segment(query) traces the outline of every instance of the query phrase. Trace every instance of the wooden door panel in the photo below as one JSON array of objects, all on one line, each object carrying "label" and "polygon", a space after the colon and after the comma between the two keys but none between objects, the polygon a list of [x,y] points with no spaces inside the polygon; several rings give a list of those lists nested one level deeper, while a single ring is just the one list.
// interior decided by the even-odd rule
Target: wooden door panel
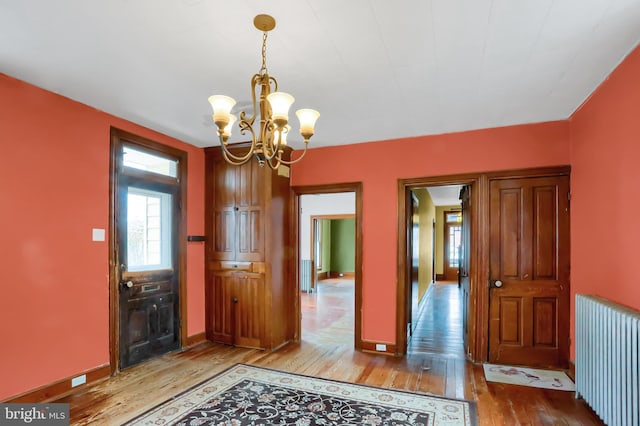
[{"label": "wooden door panel", "polygon": [[533,306],[533,339],[532,346],[539,348],[543,347],[552,348],[557,348],[558,344],[555,324],[558,320],[557,315],[557,299],[552,297],[550,298],[533,298],[532,302]]},{"label": "wooden door panel", "polygon": [[235,228],[236,214],[233,208],[232,209],[218,210],[214,212],[214,251],[213,258],[216,260],[235,260],[235,249],[236,233]]},{"label": "wooden door panel", "polygon": [[495,219],[500,221],[498,228],[500,232],[499,239],[499,263],[501,270],[501,276],[513,278],[520,276],[521,259],[519,242],[522,234],[521,223],[521,207],[522,193],[520,189],[507,189],[500,192],[500,214]]},{"label": "wooden door panel", "polygon": [[207,339],[214,341],[229,344],[233,344],[234,340],[233,336],[234,322],[234,311],[235,307],[234,298],[235,277],[228,273],[214,273],[206,289],[206,300],[209,305],[208,316],[209,322],[207,325]]},{"label": "wooden door panel", "polygon": [[555,187],[542,186],[534,188],[534,200],[533,244],[533,260],[532,264],[533,276],[533,280],[552,280],[556,278],[556,254],[555,249],[558,243],[556,231],[557,221],[557,192]]},{"label": "wooden door panel", "polygon": [[[494,180],[490,184],[490,304],[489,357],[490,362],[524,365],[566,367],[568,360],[569,288],[569,222],[568,195],[569,185],[568,176]],[[495,285],[499,280],[500,288]]]},{"label": "wooden door panel", "polygon": [[264,181],[267,174],[255,161],[251,161],[238,167],[238,182],[236,196],[236,203],[237,207],[260,207],[262,204],[263,190],[265,182]]},{"label": "wooden door panel", "polygon": [[238,212],[238,246],[235,260],[242,261],[260,261],[264,260],[263,253],[263,247],[264,247],[261,229],[262,214],[260,210],[242,210]]},{"label": "wooden door panel", "polygon": [[214,205],[216,209],[233,209],[236,205],[235,195],[234,191],[230,191],[229,188],[236,188],[237,174],[236,170],[228,166],[222,158],[215,163],[212,171],[213,175],[214,189]]},{"label": "wooden door panel", "polygon": [[236,296],[238,299],[238,304],[235,317],[235,344],[239,346],[259,348],[263,347],[263,331],[265,322],[264,309],[264,275],[260,274],[246,274],[239,277],[236,288]]}]

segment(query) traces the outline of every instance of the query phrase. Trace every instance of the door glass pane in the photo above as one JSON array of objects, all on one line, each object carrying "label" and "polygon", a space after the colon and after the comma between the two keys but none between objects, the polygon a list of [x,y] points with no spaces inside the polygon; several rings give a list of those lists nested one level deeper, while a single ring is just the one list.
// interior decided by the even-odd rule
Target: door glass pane
[{"label": "door glass pane", "polygon": [[144,152],[125,146],[123,149],[123,164],[125,167],[129,167],[141,170],[160,174],[172,177],[177,177],[177,161]]},{"label": "door glass pane", "polygon": [[171,235],[172,195],[165,193],[132,187],[128,187],[127,204],[127,262],[129,271],[144,271],[160,269],[168,269],[172,267],[171,250]]},{"label": "door glass pane", "polygon": [[461,239],[461,226],[449,226],[449,246],[448,250],[449,256],[449,267],[457,267],[459,266]]}]

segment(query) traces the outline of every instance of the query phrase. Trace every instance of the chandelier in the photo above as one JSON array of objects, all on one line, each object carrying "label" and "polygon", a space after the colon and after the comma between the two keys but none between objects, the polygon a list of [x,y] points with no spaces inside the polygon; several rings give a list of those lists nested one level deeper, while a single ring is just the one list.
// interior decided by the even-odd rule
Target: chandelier
[{"label": "chandelier", "polygon": [[[253,157],[257,158],[261,167],[266,163],[271,169],[276,169],[282,164],[289,165],[300,161],[306,153],[309,140],[314,133],[315,123],[320,114],[316,111],[311,109],[302,109],[295,111],[300,123],[300,133],[304,140],[304,152],[294,160],[284,160],[283,156],[287,143],[286,139],[291,127],[288,120],[288,112],[294,101],[294,97],[287,93],[279,92],[277,80],[268,74],[266,63],[266,44],[268,32],[275,28],[275,19],[268,15],[259,15],[254,18],[254,26],[259,30],[263,31],[262,54],[262,65],[258,73],[252,77],[251,82],[253,113],[248,117],[244,111],[240,112],[238,126],[242,135],[249,133],[251,137],[251,145],[245,153],[237,155],[231,152],[230,147],[234,144],[228,144],[232,127],[238,118],[230,112],[236,103],[233,98],[222,95],[213,95],[208,98],[213,110],[213,120],[217,127],[224,159],[230,164],[239,165],[246,163]],[[254,125],[259,112],[259,128],[254,129]],[[261,92],[257,94],[258,87]]]}]

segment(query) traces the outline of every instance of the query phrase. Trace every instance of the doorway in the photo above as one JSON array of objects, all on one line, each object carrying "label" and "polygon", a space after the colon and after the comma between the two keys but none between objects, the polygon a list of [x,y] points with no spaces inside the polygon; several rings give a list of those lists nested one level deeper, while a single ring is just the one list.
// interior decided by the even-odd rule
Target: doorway
[{"label": "doorway", "polygon": [[[460,197],[463,186],[457,184],[422,187],[412,187],[407,194],[407,254],[406,309],[408,352],[436,354],[451,357],[464,358],[462,312],[463,289],[459,287],[458,274],[462,249],[461,231],[463,222]],[[456,233],[449,230],[452,226],[458,227]],[[453,273],[443,274],[448,269],[454,269]]]},{"label": "doorway", "polygon": [[406,233],[410,225],[408,199],[413,188],[459,184],[467,188],[462,194],[463,225],[461,230],[462,248],[459,272],[462,304],[464,348],[467,358],[475,362],[497,362],[501,363],[565,368],[568,363],[569,341],[568,318],[570,295],[568,238],[569,232],[569,206],[568,199],[570,166],[489,172],[485,173],[405,179],[398,183],[399,238],[398,245],[398,276],[396,334],[399,355],[408,347],[405,332],[407,287],[410,283],[406,272],[408,259]]},{"label": "doorway", "polygon": [[179,348],[183,345],[186,314],[185,273],[185,231],[186,217],[182,204],[186,180],[186,153],[116,129],[112,129],[111,153],[110,258],[110,346],[112,373]]},{"label": "doorway", "polygon": [[[294,187],[296,215],[296,256],[297,274],[296,287],[298,295],[296,341],[306,340],[312,343],[341,344],[353,345],[354,349],[361,349],[361,317],[355,313],[361,312],[362,261],[361,257],[362,243],[361,218],[362,204],[361,183],[306,187]],[[340,250],[347,250],[346,255]]]}]

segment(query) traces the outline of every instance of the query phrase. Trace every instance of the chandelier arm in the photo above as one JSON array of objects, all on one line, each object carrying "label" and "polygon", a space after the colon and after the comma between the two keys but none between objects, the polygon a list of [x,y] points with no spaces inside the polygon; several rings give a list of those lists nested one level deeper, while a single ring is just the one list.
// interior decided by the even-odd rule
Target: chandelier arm
[{"label": "chandelier arm", "polygon": [[[223,146],[222,153],[224,158],[226,162],[232,165],[239,166],[244,164],[250,161],[251,159],[251,155],[250,155],[243,159],[239,160],[234,160],[234,158],[229,157],[231,156],[235,157],[228,150],[228,149]],[[250,151],[249,154],[253,154]]]},{"label": "chandelier arm", "polygon": [[[265,160],[266,164],[268,165],[270,169],[275,170],[279,169],[278,168],[282,163],[281,157],[279,156],[273,156],[271,159]],[[272,162],[275,157],[276,162],[274,165],[273,162]]]},{"label": "chandelier arm", "polygon": [[255,142],[255,138],[252,134],[252,145],[248,149],[248,150],[245,154],[238,156],[231,153],[228,147],[228,144],[223,142],[222,138],[220,138],[221,146],[226,159],[235,160],[229,162],[239,165],[247,162],[251,157],[254,152],[256,143]]},{"label": "chandelier arm", "polygon": [[299,157],[294,160],[287,161],[280,158],[280,162],[285,165],[291,165],[296,163],[300,161],[305,155],[307,151],[308,143],[308,141],[305,141],[305,144],[303,153]]}]

